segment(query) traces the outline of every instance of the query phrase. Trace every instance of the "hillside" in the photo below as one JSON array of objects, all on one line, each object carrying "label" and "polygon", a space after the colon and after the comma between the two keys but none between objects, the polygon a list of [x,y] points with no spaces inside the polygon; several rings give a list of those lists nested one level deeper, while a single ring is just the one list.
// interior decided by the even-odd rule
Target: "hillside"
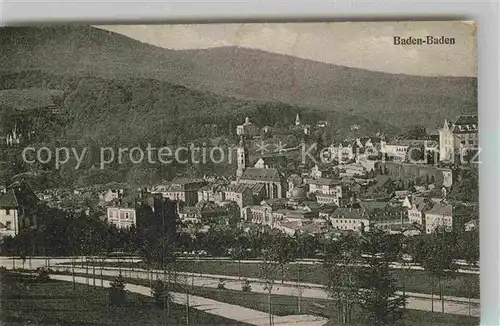
[{"label": "hillside", "polygon": [[[287,127],[293,124],[296,114],[300,113],[304,123],[313,123],[319,120],[332,120],[331,136],[347,136],[351,124],[359,124],[362,128],[361,132],[372,133],[382,130],[398,131],[390,125],[370,121],[363,117],[336,111],[329,112],[277,102],[248,100],[218,95],[208,92],[203,92],[153,79],[107,79],[92,77],[62,76],[34,70],[29,70],[23,72],[7,74],[0,73],[0,94],[32,94],[35,89],[42,99],[55,92],[65,94],[60,98],[61,106],[60,113],[65,116],[63,131],[65,141],[92,142],[115,145],[122,144],[175,144],[193,140],[223,136],[235,137],[236,124],[241,124],[248,115],[257,126],[262,127],[266,125]],[[43,92],[42,86],[48,87],[47,91]]]},{"label": "hillside", "polygon": [[56,90],[37,88],[29,88],[27,89],[0,89],[0,108],[5,107],[15,108],[18,110],[44,108],[52,106],[60,105],[60,101],[65,93],[60,90]]},{"label": "hillside", "polygon": [[[277,101],[301,106],[316,107],[329,112],[335,111],[363,117],[384,124],[404,126],[418,120],[432,130],[446,118],[453,118],[461,113],[477,113],[477,78],[457,77],[425,77],[389,74],[339,66],[251,49],[228,47],[200,50],[175,51],[159,48],[133,40],[124,36],[90,27],[76,26],[55,27],[0,28],[0,70],[7,72],[16,72],[35,69],[65,76],[93,76],[108,79],[148,78],[185,86],[194,89],[235,97],[268,101]],[[4,89],[14,87],[4,80]]]}]

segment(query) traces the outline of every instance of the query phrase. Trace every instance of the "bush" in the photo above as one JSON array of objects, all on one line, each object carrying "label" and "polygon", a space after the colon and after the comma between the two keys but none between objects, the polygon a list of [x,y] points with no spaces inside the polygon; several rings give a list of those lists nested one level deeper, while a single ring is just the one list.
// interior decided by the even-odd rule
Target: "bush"
[{"label": "bush", "polygon": [[250,283],[247,279],[244,279],[242,285],[242,291],[245,292],[251,292],[251,288],[252,290]]},{"label": "bush", "polygon": [[115,278],[113,282],[111,282],[111,286],[109,294],[109,297],[111,305],[116,306],[121,306],[125,304],[126,303],[126,299],[125,284],[123,276],[121,274]]},{"label": "bush", "polygon": [[220,280],[219,278],[219,282],[217,287],[219,288],[217,289],[225,289],[225,280],[221,278]]},{"label": "bush", "polygon": [[50,280],[50,278],[49,274],[50,274],[49,270],[46,269],[42,267],[40,268],[38,268],[37,271],[36,281],[41,282],[46,282]]}]

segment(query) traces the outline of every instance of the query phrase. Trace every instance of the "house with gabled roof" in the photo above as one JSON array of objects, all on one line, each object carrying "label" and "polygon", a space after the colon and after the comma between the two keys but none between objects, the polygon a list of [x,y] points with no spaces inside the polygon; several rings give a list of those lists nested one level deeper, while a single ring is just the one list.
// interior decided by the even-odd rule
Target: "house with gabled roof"
[{"label": "house with gabled roof", "polygon": [[435,203],[432,208],[428,210],[425,214],[425,225],[426,233],[433,233],[437,231],[435,230],[441,229],[445,231],[452,231],[453,223],[453,209],[452,205],[442,202],[440,203]]},{"label": "house with gabled roof", "polygon": [[453,161],[456,155],[458,155],[464,152],[477,150],[479,145],[478,130],[478,119],[477,115],[462,115],[457,118],[455,122],[451,123],[446,119],[443,126],[439,131],[439,157],[440,161]]},{"label": "house with gabled roof", "polygon": [[0,236],[4,236],[9,235],[14,236],[19,233],[20,230],[27,228],[36,228],[37,224],[35,209],[39,202],[38,198],[24,180],[20,180],[13,183],[7,187],[6,186],[5,192],[0,193]]}]

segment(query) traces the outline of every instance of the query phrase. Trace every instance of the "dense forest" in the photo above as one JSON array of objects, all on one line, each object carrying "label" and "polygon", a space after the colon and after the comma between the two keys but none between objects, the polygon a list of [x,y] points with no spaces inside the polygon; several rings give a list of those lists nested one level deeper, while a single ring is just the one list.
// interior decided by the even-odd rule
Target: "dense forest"
[{"label": "dense forest", "polygon": [[[198,175],[216,167],[173,164],[169,166],[150,164],[110,164],[104,172],[92,165],[99,162],[100,148],[109,146],[114,148],[139,146],[144,149],[150,144],[154,147],[169,146],[184,146],[190,143],[228,146],[237,144],[235,129],[248,116],[257,127],[269,126],[284,133],[283,137],[290,137],[296,114],[300,114],[302,123],[314,125],[319,120],[329,120],[329,127],[315,132],[309,137],[310,142],[320,139],[325,143],[351,136],[371,135],[381,131],[390,133],[399,131],[394,126],[377,124],[362,117],[336,111],[327,112],[313,108],[300,107],[278,102],[254,101],[216,95],[150,79],[124,79],[110,80],[88,76],[72,77],[50,74],[35,70],[2,75],[0,79],[0,130],[4,136],[14,128],[23,136],[22,147],[29,146],[54,148],[63,146],[76,148],[80,151],[87,147],[92,158],[85,161],[78,171],[74,169],[76,162],[71,161],[55,171],[53,163],[28,165],[22,161],[22,149],[8,148],[2,154],[1,176],[5,179],[15,174],[30,171],[42,178],[39,183],[48,187],[58,185],[85,185],[113,181],[137,183],[140,178],[146,183],[170,178],[189,168]],[[223,174],[234,167],[221,165],[217,173]],[[349,130],[353,124],[360,125],[360,130]],[[295,143],[303,137],[295,132]],[[48,110],[47,106],[55,107],[56,111]]]}]

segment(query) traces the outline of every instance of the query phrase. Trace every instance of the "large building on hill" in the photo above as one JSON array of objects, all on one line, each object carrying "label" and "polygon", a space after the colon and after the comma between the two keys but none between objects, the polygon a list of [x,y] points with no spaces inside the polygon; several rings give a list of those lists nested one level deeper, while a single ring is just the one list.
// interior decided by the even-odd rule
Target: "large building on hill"
[{"label": "large building on hill", "polygon": [[246,117],[244,123],[236,127],[236,132],[238,136],[246,137],[249,138],[256,137],[260,135],[260,129],[251,122],[249,117]]},{"label": "large building on hill", "polygon": [[[381,152],[387,154],[388,157],[397,161],[404,162],[411,160],[416,158],[409,157],[412,150],[412,148],[423,148],[425,155],[431,154],[438,151],[438,142],[431,140],[422,140],[404,139],[399,140],[392,140],[387,142],[383,139],[380,144],[381,148]],[[426,156],[422,161],[426,162]]]},{"label": "large building on hill", "polygon": [[443,126],[439,132],[439,142],[440,148],[439,157],[440,161],[454,161],[456,155],[461,155],[468,151],[476,151],[479,145],[478,132],[478,120],[477,115],[462,115],[453,123],[451,123],[446,119]]}]

